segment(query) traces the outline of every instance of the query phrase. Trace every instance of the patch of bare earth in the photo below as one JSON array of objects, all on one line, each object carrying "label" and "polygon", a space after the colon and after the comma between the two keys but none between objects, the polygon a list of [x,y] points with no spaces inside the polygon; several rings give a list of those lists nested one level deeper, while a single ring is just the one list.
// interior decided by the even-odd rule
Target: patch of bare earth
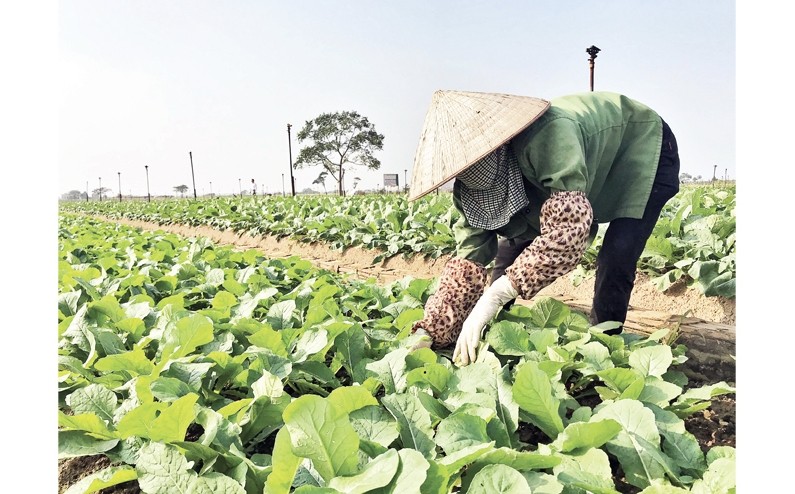
[{"label": "patch of bare earth", "polygon": [[[696,289],[677,282],[663,294],[650,283],[648,277],[639,272],[631,299],[626,327],[631,331],[650,332],[659,327],[675,327],[693,339],[682,341],[689,348],[693,345],[689,358],[694,361],[690,368],[691,385],[710,384],[722,379],[734,386],[734,346],[735,300],[716,297],[705,297]],[[371,263],[377,252],[353,246],[341,251],[319,243],[313,244],[269,236],[254,236],[204,227],[177,225],[162,226],[139,221],[113,220],[149,231],[160,230],[189,237],[206,237],[217,243],[235,246],[240,249],[259,249],[272,258],[298,256],[331,271],[386,283],[406,277],[429,278],[440,276],[448,256],[432,259],[395,257],[376,264]],[[735,394],[715,397],[710,407],[685,419],[686,429],[695,436],[704,452],[715,446],[736,446],[735,428],[736,412]],[[593,278],[586,279],[576,287],[570,277],[562,277],[537,294],[556,298],[579,310],[588,311],[593,291]],[[111,463],[104,455],[59,461],[59,494],[82,477]],[[135,481],[100,491],[104,494],[129,494],[141,492]],[[641,491],[622,482],[618,471],[617,490],[623,493],[636,493]],[[531,433],[519,430],[520,436]]]}]

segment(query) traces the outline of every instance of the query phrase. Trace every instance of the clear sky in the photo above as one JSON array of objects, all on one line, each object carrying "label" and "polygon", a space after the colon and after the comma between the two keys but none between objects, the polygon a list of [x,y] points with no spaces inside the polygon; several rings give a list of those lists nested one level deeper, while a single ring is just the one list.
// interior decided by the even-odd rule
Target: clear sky
[{"label": "clear sky", "polygon": [[[348,177],[360,176],[359,188],[380,187],[385,173],[398,173],[401,185],[410,174],[423,120],[434,90],[443,89],[508,93],[548,98],[590,90],[587,46],[600,47],[595,66],[595,89],[626,93],[659,111],[678,137],[684,173],[735,178],[735,5],[727,0],[562,2],[557,0],[371,2],[362,0],[281,2],[271,1],[112,2],[97,0],[59,2],[58,23],[59,193],[102,186],[124,194],[146,194],[146,168],[152,194],[173,194],[173,187],[184,184],[192,190],[191,153],[197,193],[236,193],[254,178],[262,191],[282,193],[282,174],[289,193],[289,164],[302,146],[295,136],[306,122],[325,112],[356,111],[368,118],[385,138],[383,151],[375,153],[383,165],[377,172],[354,167]],[[297,191],[311,186],[321,168],[294,171]],[[293,125],[289,142],[286,124]]]}]

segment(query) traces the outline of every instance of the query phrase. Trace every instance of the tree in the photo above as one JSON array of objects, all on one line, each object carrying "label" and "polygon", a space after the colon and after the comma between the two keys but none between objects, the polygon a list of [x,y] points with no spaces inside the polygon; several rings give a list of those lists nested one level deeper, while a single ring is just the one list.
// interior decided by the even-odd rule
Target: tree
[{"label": "tree", "polygon": [[181,197],[184,197],[184,193],[188,191],[188,187],[189,186],[185,185],[174,186],[173,190],[181,194]]},{"label": "tree", "polygon": [[679,177],[680,183],[692,183],[700,181],[703,177],[701,175],[693,176],[688,173],[682,172]]},{"label": "tree", "polygon": [[313,184],[321,184],[324,190],[324,194],[328,193],[327,192],[325,184],[325,181],[328,175],[328,172],[324,170],[318,176],[312,183]]},{"label": "tree", "polygon": [[71,190],[61,196],[61,200],[75,201],[76,200],[84,200],[87,193],[76,190]]},{"label": "tree", "polygon": [[100,199],[101,201],[102,197],[108,198],[108,193],[111,192],[111,189],[105,187],[101,187],[101,188],[94,189],[92,192],[92,197],[95,197]]},{"label": "tree", "polygon": [[378,133],[368,119],[353,111],[344,112],[325,113],[307,122],[297,135],[299,142],[311,141],[310,145],[301,149],[294,165],[295,169],[319,165],[338,182],[339,195],[344,196],[344,178],[346,165],[356,165],[375,170],[380,168],[381,163],[372,153],[383,148],[384,135]]}]

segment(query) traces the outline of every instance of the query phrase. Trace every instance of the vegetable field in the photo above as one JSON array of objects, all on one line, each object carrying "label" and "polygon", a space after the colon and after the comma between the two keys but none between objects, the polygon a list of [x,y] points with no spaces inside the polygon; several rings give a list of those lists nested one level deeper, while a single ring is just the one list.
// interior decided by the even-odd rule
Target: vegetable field
[{"label": "vegetable field", "polygon": [[[63,210],[117,219],[140,220],[159,225],[199,225],[253,235],[271,235],[309,243],[320,242],[340,251],[353,246],[372,250],[374,264],[394,256],[435,258],[453,253],[455,249],[452,227],[459,217],[449,194],[426,196],[410,204],[403,195],[371,195],[342,198],[336,196],[284,197],[190,199],[149,202],[137,201],[72,202],[61,205]],[[655,284],[662,292],[681,279],[707,296],[734,297],[736,277],[735,246],[735,186],[683,187],[683,190],[666,206],[639,262],[639,269],[653,278]],[[601,243],[603,228],[587,251],[575,275],[581,279],[593,273],[597,249]]]},{"label": "vegetable field", "polygon": [[[488,332],[476,363],[459,369],[450,362],[450,351],[412,350],[411,324],[422,318],[424,303],[435,288],[435,279],[407,278],[383,285],[321,269],[298,257],[272,259],[260,250],[237,250],[202,239],[141,230],[77,213],[116,218],[136,218],[158,223],[211,224],[217,228],[281,235],[344,246],[361,245],[374,249],[374,262],[395,255],[437,256],[452,249],[450,228],[456,219],[442,194],[410,206],[400,197],[214,199],[200,201],[71,203],[62,205],[59,221],[58,374],[59,460],[64,465],[94,458],[96,467],[62,486],[67,494],[98,492],[191,493],[541,493],[727,493],[735,491],[735,447],[702,442],[687,428],[693,419],[735,389],[728,382],[691,383],[680,368],[688,358],[672,327],[647,336],[603,334],[611,325],[590,326],[586,316],[549,297],[501,313]],[[734,191],[698,189],[685,192],[668,211],[644,254],[643,269],[655,270],[661,288],[685,276],[706,294],[734,294]]]}]

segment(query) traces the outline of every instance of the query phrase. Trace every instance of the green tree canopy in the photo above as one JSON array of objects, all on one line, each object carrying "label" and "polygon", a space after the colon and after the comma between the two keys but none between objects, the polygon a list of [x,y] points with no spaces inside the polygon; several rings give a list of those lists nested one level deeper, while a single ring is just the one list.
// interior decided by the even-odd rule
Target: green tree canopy
[{"label": "green tree canopy", "polygon": [[188,191],[188,186],[183,184],[183,185],[176,186],[172,189],[176,192],[180,193],[182,197],[184,197],[184,193]]},{"label": "green tree canopy", "polygon": [[325,113],[307,122],[297,135],[299,142],[310,141],[309,145],[301,149],[294,165],[295,169],[321,165],[338,183],[339,194],[344,195],[344,179],[346,165],[354,165],[376,170],[380,168],[381,163],[372,153],[383,148],[384,135],[378,133],[367,118],[354,111],[345,111],[334,113]]}]

